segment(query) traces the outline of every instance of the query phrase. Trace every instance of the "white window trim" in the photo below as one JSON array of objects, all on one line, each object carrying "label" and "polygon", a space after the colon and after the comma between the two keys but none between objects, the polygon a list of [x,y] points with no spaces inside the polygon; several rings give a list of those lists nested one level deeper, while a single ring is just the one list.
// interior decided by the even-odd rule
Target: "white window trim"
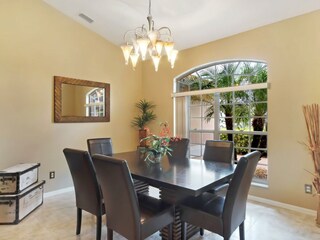
[{"label": "white window trim", "polygon": [[189,91],[176,93],[172,93],[171,96],[172,97],[174,98],[179,97],[193,96],[198,95],[203,95],[217,93],[221,93],[238,91],[253,90],[260,89],[264,89],[269,88],[269,83],[257,83],[259,84],[254,84],[239,86],[227,87],[221,88],[207,89],[203,90]]}]

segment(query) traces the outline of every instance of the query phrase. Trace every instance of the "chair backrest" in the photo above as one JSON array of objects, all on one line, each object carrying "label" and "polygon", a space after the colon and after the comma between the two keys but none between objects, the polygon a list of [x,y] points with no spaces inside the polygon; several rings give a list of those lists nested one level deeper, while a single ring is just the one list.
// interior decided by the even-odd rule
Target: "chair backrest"
[{"label": "chair backrest", "polygon": [[247,199],[249,190],[254,173],[259,160],[260,160],[261,152],[255,151],[244,156],[239,160],[233,176],[228,188],[227,192],[223,211],[224,231],[230,233],[229,235],[245,220],[246,206]]},{"label": "chair backrest", "polygon": [[171,153],[171,157],[174,159],[185,159],[187,156],[189,145],[189,139],[187,138],[181,138],[180,140],[174,141],[174,140],[169,142],[169,148],[170,148],[173,150],[169,153]]},{"label": "chair backrest", "polygon": [[139,205],[136,193],[134,189],[133,181],[129,169],[125,160],[116,159],[111,157],[97,154],[98,155],[93,155],[93,160],[96,170],[98,179],[100,183],[106,206],[107,226],[119,233],[128,239],[140,239],[140,218]]},{"label": "chair backrest", "polygon": [[233,142],[231,141],[225,141],[211,140],[207,140],[205,146],[203,158],[204,160],[211,161],[221,162],[232,163],[233,148]]},{"label": "chair backrest", "polygon": [[100,154],[104,155],[111,156],[113,155],[113,151],[112,142],[111,138],[97,138],[93,139],[87,139],[87,142],[88,150],[91,155],[91,156],[95,154]]},{"label": "chair backrest", "polygon": [[99,185],[98,183],[94,166],[90,156],[88,152],[74,149],[67,148],[63,150],[64,154],[71,173],[74,185],[76,198],[76,203],[77,207],[98,216],[102,216],[102,198]]}]

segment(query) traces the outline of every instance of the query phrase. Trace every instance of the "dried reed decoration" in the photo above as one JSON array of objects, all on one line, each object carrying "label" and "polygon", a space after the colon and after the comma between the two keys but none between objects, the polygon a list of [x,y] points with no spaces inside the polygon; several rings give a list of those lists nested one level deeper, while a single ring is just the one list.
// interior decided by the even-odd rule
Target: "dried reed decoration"
[{"label": "dried reed decoration", "polygon": [[317,104],[311,104],[313,105],[309,105],[303,106],[303,111],[307,128],[308,134],[308,144],[306,144],[309,149],[311,153],[312,158],[314,167],[314,173],[310,173],[313,175],[313,185],[316,190],[319,199],[318,200],[317,218],[316,221],[317,225],[320,226],[320,127],[319,122],[320,118],[319,111],[319,105]]}]

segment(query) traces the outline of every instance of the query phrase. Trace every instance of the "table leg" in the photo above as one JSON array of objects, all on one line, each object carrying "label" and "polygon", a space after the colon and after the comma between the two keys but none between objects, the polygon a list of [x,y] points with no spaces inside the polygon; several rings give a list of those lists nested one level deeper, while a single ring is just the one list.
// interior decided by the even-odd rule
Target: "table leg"
[{"label": "table leg", "polygon": [[[177,205],[183,200],[188,196],[180,194],[176,191],[171,190],[162,188],[160,188],[160,198],[165,201],[175,205]],[[172,240],[180,240],[181,238],[181,222],[180,215],[181,211],[179,207],[175,206],[175,219],[173,225],[172,231],[173,237],[172,235]],[[199,232],[199,228],[189,224],[187,224],[187,239],[194,235],[195,233]],[[168,228],[166,227],[161,230],[160,236],[165,240],[169,239],[168,234]]]}]

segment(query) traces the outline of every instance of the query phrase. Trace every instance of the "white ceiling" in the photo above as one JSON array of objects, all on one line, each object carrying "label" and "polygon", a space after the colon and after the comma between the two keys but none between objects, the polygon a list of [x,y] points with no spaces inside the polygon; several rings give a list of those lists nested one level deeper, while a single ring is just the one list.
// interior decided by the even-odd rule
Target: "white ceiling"
[{"label": "white ceiling", "polygon": [[[155,24],[155,28],[166,26],[172,30],[173,36],[176,43],[176,48],[180,50],[192,47],[272,23],[313,11],[320,9],[320,0],[152,0],[152,7],[151,11]],[[42,0],[86,27],[99,34],[114,44],[119,45],[123,42],[123,36],[126,31],[140,26],[147,23],[148,8],[149,0]],[[95,21],[90,24],[78,16],[81,12]]]}]

